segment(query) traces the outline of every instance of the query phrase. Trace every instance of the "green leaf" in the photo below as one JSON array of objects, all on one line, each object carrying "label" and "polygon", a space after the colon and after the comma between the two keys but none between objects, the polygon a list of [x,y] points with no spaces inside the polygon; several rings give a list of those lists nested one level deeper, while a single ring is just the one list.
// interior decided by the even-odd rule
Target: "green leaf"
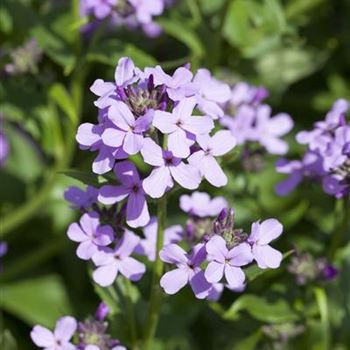
[{"label": "green leaf", "polygon": [[6,330],[0,332],[0,341],[1,349],[4,350],[17,350],[18,348],[16,340],[13,336],[10,331],[6,329]]},{"label": "green leaf", "polygon": [[1,285],[1,301],[0,308],[12,314],[30,325],[41,324],[47,327],[53,327],[59,317],[71,314],[71,310],[68,297],[62,280],[58,276],[52,275],[30,279]]},{"label": "green leaf", "polygon": [[183,43],[190,49],[192,53],[196,58],[200,58],[204,56],[205,51],[202,43],[200,39],[197,35],[196,32],[183,22],[178,21],[174,19],[165,18],[167,19],[160,19],[156,21],[159,23],[163,29],[165,33],[173,37],[179,41]]},{"label": "green leaf", "polygon": [[242,340],[238,341],[232,349],[233,350],[253,350],[257,349],[258,342],[259,342],[263,335],[263,334],[260,329],[259,330],[250,335]]},{"label": "green leaf", "polygon": [[70,169],[68,170],[60,171],[59,173],[64,175],[75,179],[87,185],[95,186],[95,187],[100,185],[99,177],[91,172],[82,171],[80,170]]},{"label": "green leaf", "polygon": [[275,302],[269,302],[264,298],[249,294],[245,294],[237,299],[231,306],[222,316],[225,320],[236,320],[240,318],[240,312],[244,310],[250,314],[254,318],[262,322],[275,323],[280,323],[294,320],[298,319],[298,315],[293,311],[285,300],[280,299]]},{"label": "green leaf", "polygon": [[8,10],[4,7],[0,7],[0,32],[7,34],[11,33],[13,29],[13,21],[11,15]]},{"label": "green leaf", "polygon": [[75,125],[76,125],[78,118],[74,105],[74,102],[64,86],[60,83],[56,83],[50,88],[49,95],[51,98],[63,111],[69,118],[74,126]]}]

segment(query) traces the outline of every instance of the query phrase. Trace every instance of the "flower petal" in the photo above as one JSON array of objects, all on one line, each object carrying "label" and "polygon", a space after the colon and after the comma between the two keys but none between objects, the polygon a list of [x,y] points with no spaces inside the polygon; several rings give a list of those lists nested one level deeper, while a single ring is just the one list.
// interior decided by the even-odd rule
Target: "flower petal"
[{"label": "flower petal", "polygon": [[115,186],[105,185],[100,188],[100,191],[98,197],[98,201],[103,204],[107,205],[111,205],[117,202],[119,202],[126,198],[129,194],[129,189],[122,185],[120,186]]},{"label": "flower petal", "polygon": [[171,114],[171,113],[158,110],[154,112],[153,122],[152,123],[154,127],[155,127],[163,133],[166,134],[171,133],[177,130],[178,126],[176,124],[177,120],[176,117]]},{"label": "flower petal", "polygon": [[118,273],[118,268],[117,264],[111,264],[109,265],[101,266],[96,269],[93,273],[93,280],[99,285],[103,287],[106,287],[112,285],[116,278]]},{"label": "flower petal", "polygon": [[205,134],[209,133],[214,127],[213,119],[207,116],[200,117],[192,116],[188,118],[187,118],[183,126],[182,125],[183,129],[196,135]]},{"label": "flower petal", "polygon": [[174,132],[170,134],[169,133],[167,147],[168,145],[168,150],[172,152],[175,157],[182,158],[187,158],[190,154],[190,147],[185,131],[179,128]]},{"label": "flower petal", "polygon": [[185,164],[182,162],[177,165],[178,166],[173,166],[169,167],[170,172],[175,181],[179,184],[184,188],[189,189],[197,189],[201,181],[201,177],[199,172],[197,168],[189,164]]},{"label": "flower petal", "polygon": [[130,58],[126,57],[123,57],[119,59],[118,64],[115,71],[115,81],[118,86],[123,86],[124,84],[132,79],[134,75],[134,71],[135,67],[134,63]]},{"label": "flower petal", "polygon": [[227,249],[225,240],[220,236],[218,235],[214,235],[206,244],[206,248],[208,255],[207,259],[210,261],[214,260],[218,262],[224,263],[227,255],[228,253],[228,249]]},{"label": "flower petal", "polygon": [[77,322],[74,318],[70,316],[66,316],[59,319],[56,325],[55,329],[54,334],[56,338],[61,340],[62,341],[68,341],[70,340],[77,329]]},{"label": "flower petal", "polygon": [[132,131],[128,131],[125,135],[125,138],[123,144],[123,150],[130,155],[133,155],[138,153],[142,148],[144,140],[143,135],[134,133]]},{"label": "flower petal", "polygon": [[88,238],[85,233],[86,232],[83,232],[80,226],[76,223],[72,223],[68,228],[67,233],[67,237],[68,235],[69,239],[75,242],[83,242],[87,240]]},{"label": "flower petal", "polygon": [[208,282],[215,283],[219,282],[222,278],[223,277],[225,264],[223,263],[218,262],[214,261],[211,261],[208,265],[205,271],[205,277]]},{"label": "flower petal", "polygon": [[83,260],[87,260],[91,259],[93,255],[97,252],[97,247],[92,241],[88,240],[79,244],[79,245],[76,252],[78,257]]},{"label": "flower petal", "polygon": [[103,142],[106,146],[115,147],[120,147],[122,144],[124,140],[126,134],[125,131],[113,128],[107,128],[103,133],[101,137]]},{"label": "flower petal", "polygon": [[124,275],[127,278],[133,281],[137,281],[141,279],[146,270],[146,268],[144,264],[131,257],[127,257],[119,262],[120,273]]},{"label": "flower petal", "polygon": [[277,220],[272,218],[266,220],[261,223],[260,224],[260,237],[258,241],[259,246],[260,245],[264,245],[269,243],[273,240],[277,238],[281,235],[283,231],[283,227],[281,223]]},{"label": "flower petal", "polygon": [[147,163],[154,166],[160,166],[164,165],[163,152],[162,148],[158,145],[150,138],[145,138],[144,141],[143,148],[141,149],[141,153],[144,160]]},{"label": "flower petal", "polygon": [[161,279],[160,282],[161,287],[162,287],[167,294],[171,295],[175,294],[181,289],[188,283],[189,276],[186,270],[181,268],[177,268],[164,274]]},{"label": "flower petal", "polygon": [[270,268],[278,268],[280,265],[283,257],[281,253],[268,245],[261,246],[257,245],[253,246],[253,254],[256,261],[258,265],[261,269]]},{"label": "flower petal", "polygon": [[132,192],[128,198],[127,207],[127,222],[130,227],[141,227],[146,226],[150,219],[147,203],[145,197],[143,193],[136,193]]},{"label": "flower petal", "polygon": [[55,345],[55,341],[53,333],[48,329],[39,325],[36,325],[32,330],[30,334],[32,340],[38,347],[42,347],[47,348],[52,347]]},{"label": "flower petal", "polygon": [[153,170],[149,176],[145,179],[143,181],[143,187],[145,191],[150,197],[154,198],[158,198],[162,197],[168,187],[170,187],[171,183],[171,177],[170,172],[168,167],[163,166]]},{"label": "flower petal", "polygon": [[234,267],[230,265],[227,264],[225,267],[225,277],[227,281],[230,288],[232,289],[236,289],[241,288],[244,284],[245,279],[245,275],[242,269],[238,267]]},{"label": "flower petal", "polygon": [[227,255],[227,259],[230,259],[229,264],[232,266],[243,266],[248,264],[253,261],[253,257],[250,245],[247,243],[241,243],[235,247],[230,250]]},{"label": "flower petal", "polygon": [[216,133],[211,139],[210,145],[211,145],[212,150],[212,154],[215,156],[221,156],[227,153],[232,150],[235,146],[236,144],[236,140],[234,136],[232,135],[230,131],[226,130],[221,130]]},{"label": "flower petal", "polygon": [[115,101],[110,107],[108,111],[108,117],[116,126],[125,131],[129,131],[131,126],[132,128],[135,124],[135,119],[132,113],[129,108],[124,102],[120,101]]},{"label": "flower petal", "polygon": [[211,284],[209,283],[208,282],[204,276],[204,272],[201,270],[197,271],[190,280],[190,284],[193,291],[197,299],[203,299],[207,297],[211,288]]},{"label": "flower petal", "polygon": [[188,260],[186,256],[186,252],[179,246],[176,244],[168,244],[162,248],[159,254],[160,257],[162,261],[172,264],[185,264],[187,265]]},{"label": "flower petal", "polygon": [[206,155],[202,160],[201,167],[200,169],[206,180],[211,184],[216,187],[221,187],[226,185],[228,181],[227,177],[218,163],[214,157],[210,155]]}]

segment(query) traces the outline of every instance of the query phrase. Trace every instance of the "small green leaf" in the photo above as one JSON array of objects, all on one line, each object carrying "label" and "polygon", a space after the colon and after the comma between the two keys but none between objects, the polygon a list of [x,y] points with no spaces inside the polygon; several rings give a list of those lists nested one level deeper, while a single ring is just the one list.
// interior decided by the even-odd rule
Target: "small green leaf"
[{"label": "small green leaf", "polygon": [[12,283],[1,285],[1,300],[0,308],[12,314],[30,325],[37,324],[41,324],[47,327],[53,327],[59,317],[71,314],[71,310],[67,294],[63,282],[58,276],[52,275],[24,280]]},{"label": "small green leaf", "polygon": [[4,350],[17,350],[18,348],[16,340],[13,336],[10,331],[6,329],[6,330],[0,332],[0,341],[1,349]]},{"label": "small green leaf", "polygon": [[70,170],[64,170],[59,173],[72,178],[73,178],[87,185],[95,186],[95,187],[100,185],[99,177],[91,172],[87,172],[73,169],[68,169]]}]

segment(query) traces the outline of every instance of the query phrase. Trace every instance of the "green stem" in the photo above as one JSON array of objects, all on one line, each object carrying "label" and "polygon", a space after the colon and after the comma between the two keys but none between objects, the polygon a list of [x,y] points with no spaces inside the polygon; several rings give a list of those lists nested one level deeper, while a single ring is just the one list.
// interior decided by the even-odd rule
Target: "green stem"
[{"label": "green stem", "polygon": [[156,248],[156,259],[153,268],[153,272],[151,290],[148,314],[144,335],[144,339],[143,350],[151,350],[153,341],[155,335],[161,309],[162,296],[162,292],[160,286],[160,279],[162,275],[164,265],[162,261],[159,256],[159,252],[163,246],[164,233],[166,217],[167,203],[167,199],[165,194],[158,202],[158,210],[157,214],[158,220],[158,226]]},{"label": "green stem", "polygon": [[349,233],[350,215],[350,200],[347,198],[343,198],[342,201],[342,209],[341,207],[342,218],[338,226],[332,236],[328,256],[331,261],[334,257],[338,248],[342,243],[344,236],[348,231]]},{"label": "green stem", "polygon": [[129,325],[131,340],[131,349],[133,350],[137,350],[139,349],[138,342],[138,338],[136,325],[135,312],[133,303],[131,295],[132,294],[131,287],[131,282],[126,277],[125,279],[125,296],[127,307],[127,312]]}]

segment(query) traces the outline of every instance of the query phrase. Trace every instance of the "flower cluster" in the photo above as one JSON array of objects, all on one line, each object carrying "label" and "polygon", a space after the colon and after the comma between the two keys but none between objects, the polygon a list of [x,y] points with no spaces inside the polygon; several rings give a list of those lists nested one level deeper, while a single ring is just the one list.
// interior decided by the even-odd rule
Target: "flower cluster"
[{"label": "flower cluster", "polygon": [[[196,297],[200,299],[218,300],[225,286],[229,289],[235,291],[241,291],[245,288],[246,277],[242,268],[255,260],[261,269],[272,268],[278,268],[282,260],[282,254],[268,244],[282,234],[283,226],[275,219],[269,219],[262,222],[252,223],[251,232],[248,236],[243,230],[234,228],[234,210],[224,208],[219,214],[198,243],[194,244],[189,254],[181,247],[174,243],[166,245],[160,252],[160,258],[165,262],[176,267],[165,273],[160,282],[162,287],[167,294],[175,294],[186,285],[190,285]],[[196,208],[196,201],[199,195],[205,197],[203,193],[194,193],[192,198],[181,197],[182,205],[193,213],[196,209],[201,216],[205,215],[203,210]],[[216,207],[220,205],[221,197],[211,201]],[[210,210],[209,215],[214,212]]]},{"label": "flower cluster", "polygon": [[98,21],[108,19],[111,26],[125,26],[129,28],[134,28],[141,27],[145,34],[151,37],[157,37],[161,32],[161,27],[153,21],[153,17],[161,15],[165,8],[167,2],[164,0],[151,0],[153,1],[145,0],[80,0],[80,11],[82,16],[93,16]]},{"label": "flower cluster", "polygon": [[79,322],[74,318],[70,316],[66,316],[59,319],[56,324],[54,331],[52,331],[40,325],[36,325],[31,332],[31,337],[36,346],[46,349],[47,350],[126,350],[117,339],[113,339],[107,332],[108,326],[108,322],[105,320],[109,312],[108,308],[105,304],[101,303],[97,309],[95,317],[91,317],[82,322]]},{"label": "flower cluster", "polygon": [[334,104],[331,109],[327,114],[324,121],[320,121],[314,124],[314,129],[310,131],[303,131],[298,133],[296,137],[298,143],[305,145],[308,147],[302,159],[289,161],[285,159],[279,160],[277,164],[277,171],[289,175],[287,179],[277,185],[276,190],[279,195],[286,195],[292,191],[304,178],[313,181],[315,180],[321,182],[325,192],[338,198],[347,197],[350,193],[350,122],[346,119],[346,115],[349,108],[349,102],[343,99],[339,99]]},{"label": "flower cluster", "polygon": [[[235,84],[231,90],[230,97],[224,107],[225,115],[220,120],[221,125],[230,130],[236,139],[238,144],[248,146],[256,144],[260,147],[253,152],[259,152],[261,148],[271,154],[282,155],[288,152],[288,144],[280,138],[288,133],[293,127],[293,120],[287,113],[280,113],[272,117],[271,107],[262,101],[268,96],[267,90],[263,87],[255,87],[243,82]],[[252,151],[248,147],[246,153],[242,156],[252,156]]]}]

